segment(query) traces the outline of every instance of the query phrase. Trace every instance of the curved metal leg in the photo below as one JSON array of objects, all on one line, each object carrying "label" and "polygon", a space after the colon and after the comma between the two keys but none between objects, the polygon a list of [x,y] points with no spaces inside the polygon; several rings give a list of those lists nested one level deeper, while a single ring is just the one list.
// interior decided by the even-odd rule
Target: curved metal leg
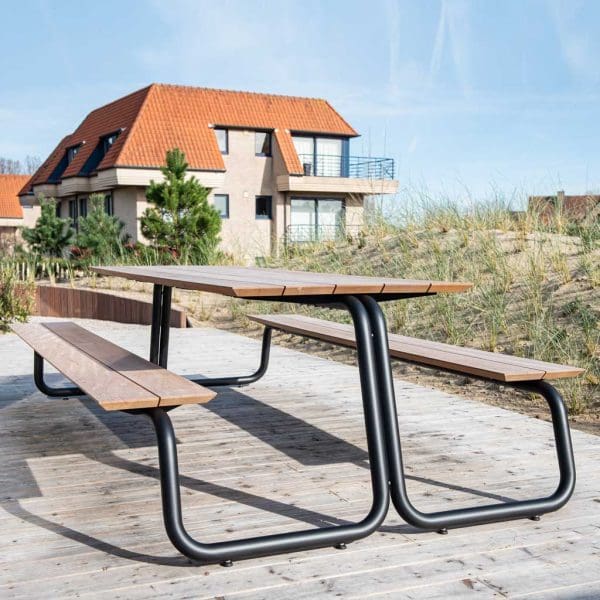
[{"label": "curved metal leg", "polygon": [[529,500],[519,501],[469,508],[426,513],[419,511],[410,501],[406,489],[392,376],[389,356],[386,323],[380,308],[371,297],[360,297],[369,313],[374,336],[374,346],[378,371],[379,392],[383,415],[390,472],[392,502],[402,518],[412,525],[423,529],[443,531],[450,528],[521,518],[532,518],[548,512],[557,510],[565,504],[573,493],[576,476],[567,413],[563,400],[557,391],[545,381],[512,385],[514,387],[541,394],[547,401],[551,411],[560,477],[558,487],[550,496]]},{"label": "curved metal leg", "polygon": [[216,378],[199,378],[189,379],[192,381],[206,387],[229,386],[236,386],[247,385],[255,382],[264,376],[268,368],[269,362],[272,333],[272,328],[266,326],[263,333],[262,343],[260,363],[259,368],[252,374],[244,376],[235,376]]},{"label": "curved metal leg", "polygon": [[[150,348],[150,361],[167,369],[171,308],[172,288],[155,283],[153,290],[152,321]],[[266,327],[263,334],[261,355],[259,368],[253,374],[242,376],[232,376],[213,378],[189,378],[194,382],[206,387],[231,386],[239,386],[251,384],[262,378],[268,369],[272,331],[271,327]]]},{"label": "curved metal leg", "polygon": [[358,523],[208,544],[194,540],[187,532],[183,524],[180,497],[176,441],[171,421],[163,409],[155,408],[144,411],[152,420],[157,435],[161,480],[161,489],[163,504],[163,515],[166,531],[173,545],[186,556],[205,563],[220,562],[226,564],[233,560],[322,547],[341,545],[365,537],[377,529],[386,516],[389,504],[388,473],[383,428],[380,407],[377,397],[375,359],[368,315],[364,307],[356,298],[350,296],[343,299],[353,318],[356,333],[358,360],[370,466],[373,497],[372,505],[366,517]]},{"label": "curved metal leg", "polygon": [[38,389],[47,396],[54,397],[61,397],[80,396],[86,394],[81,389],[75,386],[58,388],[48,386],[44,380],[44,361],[43,357],[34,351],[34,381]]}]

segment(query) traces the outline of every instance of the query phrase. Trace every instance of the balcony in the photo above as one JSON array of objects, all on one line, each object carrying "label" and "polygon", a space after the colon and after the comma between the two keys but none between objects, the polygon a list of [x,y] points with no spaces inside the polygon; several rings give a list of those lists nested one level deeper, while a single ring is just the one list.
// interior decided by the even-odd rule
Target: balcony
[{"label": "balcony", "polygon": [[394,179],[395,171],[394,158],[384,158],[311,154],[297,154],[303,169],[303,175],[282,175],[277,178],[277,191],[304,192],[378,194],[392,194],[397,191],[398,181]]},{"label": "balcony", "polygon": [[333,241],[356,236],[360,233],[361,226],[357,225],[288,225],[285,230],[284,239],[284,244],[315,243],[326,241]]},{"label": "balcony", "polygon": [[382,179],[393,180],[395,167],[393,158],[383,158],[348,156],[298,154],[305,176],[330,177],[345,177],[359,179]]}]

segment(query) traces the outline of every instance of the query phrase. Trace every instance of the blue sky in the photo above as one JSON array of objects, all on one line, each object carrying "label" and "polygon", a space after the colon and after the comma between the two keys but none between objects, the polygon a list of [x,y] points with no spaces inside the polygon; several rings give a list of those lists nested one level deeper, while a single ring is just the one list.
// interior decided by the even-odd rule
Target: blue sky
[{"label": "blue sky", "polygon": [[363,134],[351,147],[351,153],[394,156],[402,187],[460,198],[489,196],[494,189],[504,194],[549,193],[563,187],[570,193],[600,192],[600,2],[524,0],[361,0],[275,0],[269,1],[137,0],[69,1],[22,0],[3,10],[3,35],[0,39],[0,156],[22,159],[28,154],[46,156],[62,136],[73,130],[91,109],[150,83],[159,82],[325,97]]}]

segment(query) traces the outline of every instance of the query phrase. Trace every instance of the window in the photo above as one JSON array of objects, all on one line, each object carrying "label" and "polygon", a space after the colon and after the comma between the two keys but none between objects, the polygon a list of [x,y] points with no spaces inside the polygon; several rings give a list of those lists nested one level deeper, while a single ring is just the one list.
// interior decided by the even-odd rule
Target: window
[{"label": "window", "polygon": [[214,202],[214,207],[219,213],[221,218],[225,219],[229,218],[229,194],[215,194],[213,198]]},{"label": "window", "polygon": [[61,216],[61,202],[57,200],[55,206],[56,216],[60,218]]},{"label": "window", "polygon": [[79,206],[78,217],[81,218],[85,218],[87,215],[87,199],[86,197],[82,197],[78,199]]},{"label": "window", "polygon": [[326,176],[337,177],[342,176],[347,173],[348,155],[348,143],[346,139],[329,137],[318,137],[293,135],[293,142],[297,153],[303,168],[303,172],[305,176]]},{"label": "window", "polygon": [[78,214],[77,200],[69,200],[69,217],[71,221],[72,226],[76,228],[77,228]]},{"label": "window", "polygon": [[255,134],[255,152],[256,156],[271,156],[271,132],[264,132],[256,131]]},{"label": "window", "polygon": [[70,164],[73,160],[77,154],[79,150],[79,146],[73,146],[75,147],[68,148],[67,151],[67,164]]},{"label": "window", "polygon": [[87,176],[95,171],[120,134],[121,130],[100,137],[98,142],[92,153],[89,155],[82,168],[79,175]]},{"label": "window", "polygon": [[315,147],[314,138],[308,137],[293,136],[293,142],[301,164],[303,168],[303,172],[305,176],[312,176],[314,173],[314,159]]},{"label": "window", "polygon": [[118,133],[114,133],[107,136],[106,136],[102,139],[103,149],[103,153],[106,154],[109,150],[116,140],[118,136]]},{"label": "window", "polygon": [[104,204],[104,209],[106,213],[107,214],[112,216],[114,213],[114,204],[113,200],[112,193],[107,193],[106,195],[105,193]]},{"label": "window", "polygon": [[256,196],[256,219],[272,219],[272,196]]},{"label": "window", "polygon": [[290,225],[288,229],[289,240],[295,242],[313,242],[317,240],[336,240],[344,233],[344,204],[342,200],[335,199],[313,198],[291,198],[291,204]]},{"label": "window", "polygon": [[220,128],[216,128],[214,129],[219,149],[222,154],[228,154],[228,130]]}]

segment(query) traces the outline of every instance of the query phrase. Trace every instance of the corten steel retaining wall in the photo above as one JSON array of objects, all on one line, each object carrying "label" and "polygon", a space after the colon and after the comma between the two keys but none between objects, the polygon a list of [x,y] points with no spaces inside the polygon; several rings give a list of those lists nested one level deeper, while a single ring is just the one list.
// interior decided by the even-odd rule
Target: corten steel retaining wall
[{"label": "corten steel retaining wall", "polygon": [[[143,324],[151,324],[152,308],[151,302],[119,296],[110,293],[93,290],[36,284],[35,314],[41,316],[88,318],[126,323]],[[187,318],[184,310],[172,308],[171,313],[171,327],[183,328],[187,327]]]}]

